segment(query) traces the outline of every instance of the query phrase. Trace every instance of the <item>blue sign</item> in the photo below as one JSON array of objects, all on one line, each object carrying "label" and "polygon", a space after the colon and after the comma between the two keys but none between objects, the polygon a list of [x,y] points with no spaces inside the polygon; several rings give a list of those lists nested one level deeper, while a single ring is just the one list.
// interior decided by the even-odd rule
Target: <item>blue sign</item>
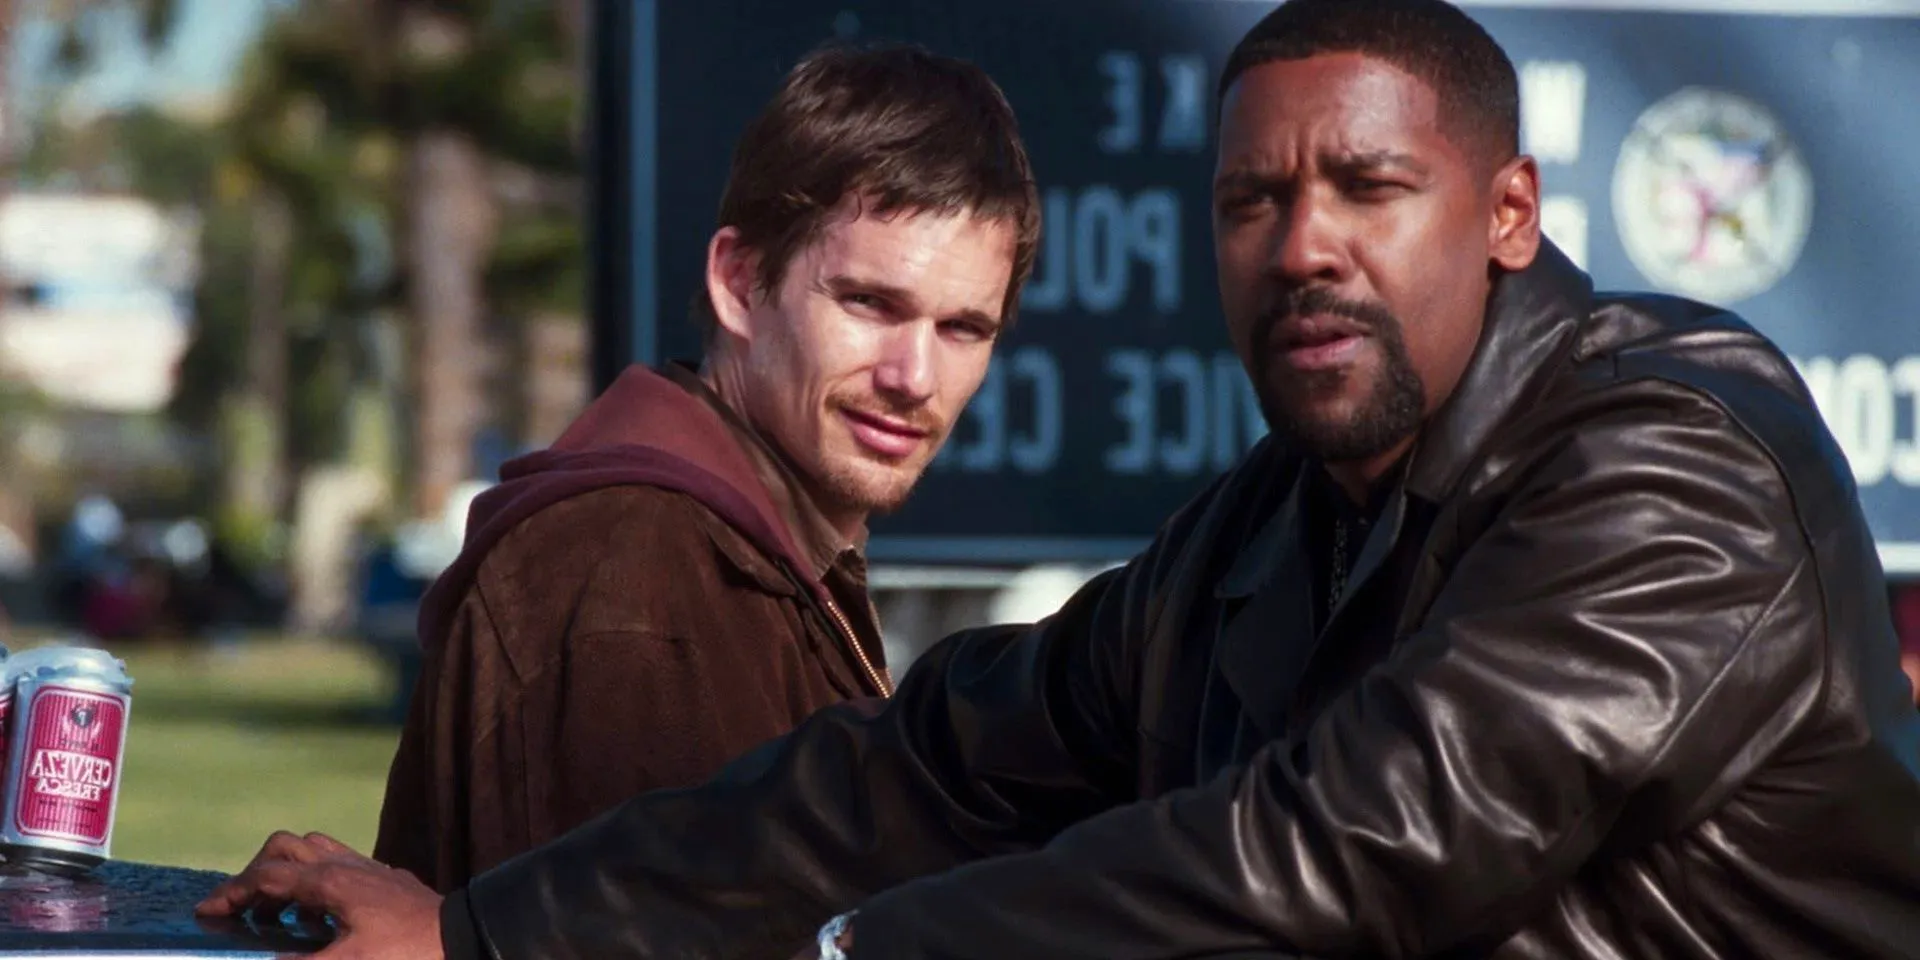
[{"label": "blue sign", "polygon": [[[1244,375],[1227,346],[1213,276],[1208,192],[1212,159],[1212,85],[1228,49],[1273,4],[1251,0],[791,0],[775,5],[640,2],[634,31],[638,67],[633,205],[634,359],[696,355],[699,338],[686,320],[734,137],[799,55],[834,35],[915,40],[980,63],[1002,84],[1020,116],[1044,195],[1046,237],[1018,324],[952,439],[905,509],[874,524],[874,560],[988,563],[1120,559],[1266,430]],[[1513,57],[1522,81],[1524,149],[1541,160],[1546,231],[1606,288],[1664,290],[1734,307],[1794,356],[1850,460],[1888,569],[1920,574],[1920,176],[1920,0],[1662,4],[1596,1],[1579,6],[1541,2],[1470,6]]]}]

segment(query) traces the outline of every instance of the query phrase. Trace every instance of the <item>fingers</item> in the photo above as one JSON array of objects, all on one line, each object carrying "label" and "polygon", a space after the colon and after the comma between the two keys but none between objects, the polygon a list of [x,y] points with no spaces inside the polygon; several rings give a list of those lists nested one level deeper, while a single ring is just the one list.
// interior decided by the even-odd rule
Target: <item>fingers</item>
[{"label": "fingers", "polygon": [[[322,857],[323,861],[363,869],[372,868],[384,872],[386,868],[370,858],[362,855],[345,844],[323,833],[311,832],[305,835],[308,847]],[[327,914],[323,911],[313,909],[303,904],[296,913],[296,919],[301,925],[317,929],[327,927]]]},{"label": "fingers", "polygon": [[[271,835],[260,850],[238,874],[217,886],[195,909],[196,916],[229,916],[255,906],[266,908],[268,904],[257,901],[255,892],[246,880],[264,864],[276,861],[310,861],[318,858],[305,839],[282,829]],[[283,903],[274,912],[284,909]]]},{"label": "fingers", "polygon": [[[278,861],[308,863],[319,862],[323,856],[318,848],[304,838],[282,829],[271,835],[262,849],[248,865],[249,870],[266,863]],[[290,905],[286,902],[261,899],[250,905],[258,915],[277,917]]]},{"label": "fingers", "polygon": [[[199,913],[230,914],[261,904],[298,903],[300,920],[324,924],[329,917],[334,933],[333,944],[309,960],[408,960],[438,956],[440,896],[406,871],[393,869],[338,846],[343,852],[315,862],[265,859],[223,884],[199,909]],[[323,849],[322,840],[307,840],[308,847]]]},{"label": "fingers", "polygon": [[199,916],[232,916],[256,906],[263,906],[272,901],[284,902],[293,899],[291,894],[296,884],[295,872],[312,867],[307,865],[288,861],[257,860],[245,870],[222,883],[194,909]]},{"label": "fingers", "polygon": [[322,856],[346,857],[358,860],[368,859],[343,843],[323,833],[317,832],[309,832],[303,838],[309,848]]},{"label": "fingers", "polygon": [[[304,837],[282,829],[271,835],[248,867],[265,862],[279,860],[302,862],[315,862],[327,855],[310,837],[325,837],[321,834],[310,834]],[[329,842],[335,842],[328,838],[324,838]]]},{"label": "fingers", "polygon": [[[293,875],[284,870],[267,870],[275,865],[297,864],[314,865],[341,861],[370,862],[346,845],[323,833],[313,832],[302,836],[284,830],[273,833],[245,869],[217,887],[195,909],[196,914],[203,916],[226,916],[249,910],[277,917],[293,902],[300,898],[276,891]],[[262,883],[262,877],[273,877],[273,883]]]}]

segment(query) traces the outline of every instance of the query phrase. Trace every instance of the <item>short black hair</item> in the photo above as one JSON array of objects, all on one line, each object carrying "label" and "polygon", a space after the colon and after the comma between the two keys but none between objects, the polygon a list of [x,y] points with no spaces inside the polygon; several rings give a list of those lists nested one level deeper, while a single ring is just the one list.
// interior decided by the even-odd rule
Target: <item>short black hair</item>
[{"label": "short black hair", "polygon": [[1459,145],[1500,164],[1517,155],[1519,148],[1519,92],[1516,72],[1507,54],[1482,26],[1447,0],[1289,0],[1263,18],[1236,45],[1221,76],[1216,98],[1216,114],[1235,81],[1249,69],[1267,63],[1335,53],[1358,53],[1381,60],[1429,84],[1438,96],[1442,119]]}]

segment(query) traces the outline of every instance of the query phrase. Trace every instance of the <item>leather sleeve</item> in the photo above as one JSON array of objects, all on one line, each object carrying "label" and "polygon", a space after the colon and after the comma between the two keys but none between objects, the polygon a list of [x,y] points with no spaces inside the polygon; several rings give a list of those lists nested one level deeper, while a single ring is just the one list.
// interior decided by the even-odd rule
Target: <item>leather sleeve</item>
[{"label": "leather sleeve", "polygon": [[1767,756],[1809,710],[1821,684],[1819,599],[1805,537],[1775,464],[1713,404],[1669,393],[1541,430],[1489,532],[1467,547],[1422,632],[1403,638],[1389,658],[1331,704],[1297,741],[1267,744],[1249,764],[1192,789],[1117,808],[1065,831],[1040,850],[972,864],[898,887],[863,903],[853,925],[853,960],[1035,956],[1057,960],[1200,957],[1258,948],[1322,956],[1479,955],[1504,942],[1604,845],[1628,846],[1690,823],[1715,780]]},{"label": "leather sleeve", "polygon": [[485,952],[464,890],[456,890],[444,898],[438,915],[442,955],[441,960],[498,960]]},{"label": "leather sleeve", "polygon": [[1069,732],[1118,701],[1096,678],[1076,679],[1075,646],[1055,639],[1061,633],[1082,633],[1117,589],[1113,575],[1090,585],[1061,616],[1040,630],[994,629],[951,637],[915,663],[890,701],[855,701],[818,711],[792,734],[747,753],[699,789],[642,795],[546,846],[474,879],[468,897],[484,938],[497,955],[584,959],[621,956],[785,956],[832,914],[896,883],[982,857],[1033,849],[1068,823],[1105,809],[1126,775],[1121,757]]},{"label": "leather sleeve", "polygon": [[467,893],[473,914],[491,953],[506,957],[599,958],[626,956],[790,956],[831,916],[888,887],[971,860],[1035,850],[1067,826],[1133,797],[1136,678],[1125,644],[1144,635],[1156,582],[1186,528],[1172,523],[1160,541],[1128,566],[1094,578],[1055,615],[1037,624],[980,629],[949,637],[915,662],[890,701],[857,701],[824,709],[787,736],[744,755],[701,788],[638,797],[553,843],[475,879]]}]

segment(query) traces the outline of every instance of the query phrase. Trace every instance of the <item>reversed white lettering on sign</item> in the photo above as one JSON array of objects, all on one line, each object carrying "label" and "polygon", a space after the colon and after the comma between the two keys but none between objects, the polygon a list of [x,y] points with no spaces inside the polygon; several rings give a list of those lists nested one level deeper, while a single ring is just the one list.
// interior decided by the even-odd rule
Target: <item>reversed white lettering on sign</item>
[{"label": "reversed white lettering on sign", "polygon": [[1543,163],[1574,164],[1580,157],[1586,88],[1586,71],[1581,63],[1566,61],[1526,61],[1519,70],[1523,150]]},{"label": "reversed white lettering on sign", "polygon": [[1044,233],[1032,280],[1022,293],[1022,312],[1048,313],[1074,308],[1097,315],[1110,314],[1129,304],[1138,270],[1143,271],[1152,309],[1163,314],[1177,310],[1182,303],[1181,214],[1178,197],[1172,189],[1153,188],[1126,197],[1111,186],[1093,185],[1078,189],[1050,188],[1044,192]]},{"label": "reversed white lettering on sign", "polygon": [[1920,421],[1920,356],[1901,356],[1891,363],[1870,354],[1856,354],[1843,359],[1821,356],[1793,359],[1861,487],[1871,487],[1890,480],[1904,487],[1920,487],[1920,437],[1916,437],[1916,423]]}]

